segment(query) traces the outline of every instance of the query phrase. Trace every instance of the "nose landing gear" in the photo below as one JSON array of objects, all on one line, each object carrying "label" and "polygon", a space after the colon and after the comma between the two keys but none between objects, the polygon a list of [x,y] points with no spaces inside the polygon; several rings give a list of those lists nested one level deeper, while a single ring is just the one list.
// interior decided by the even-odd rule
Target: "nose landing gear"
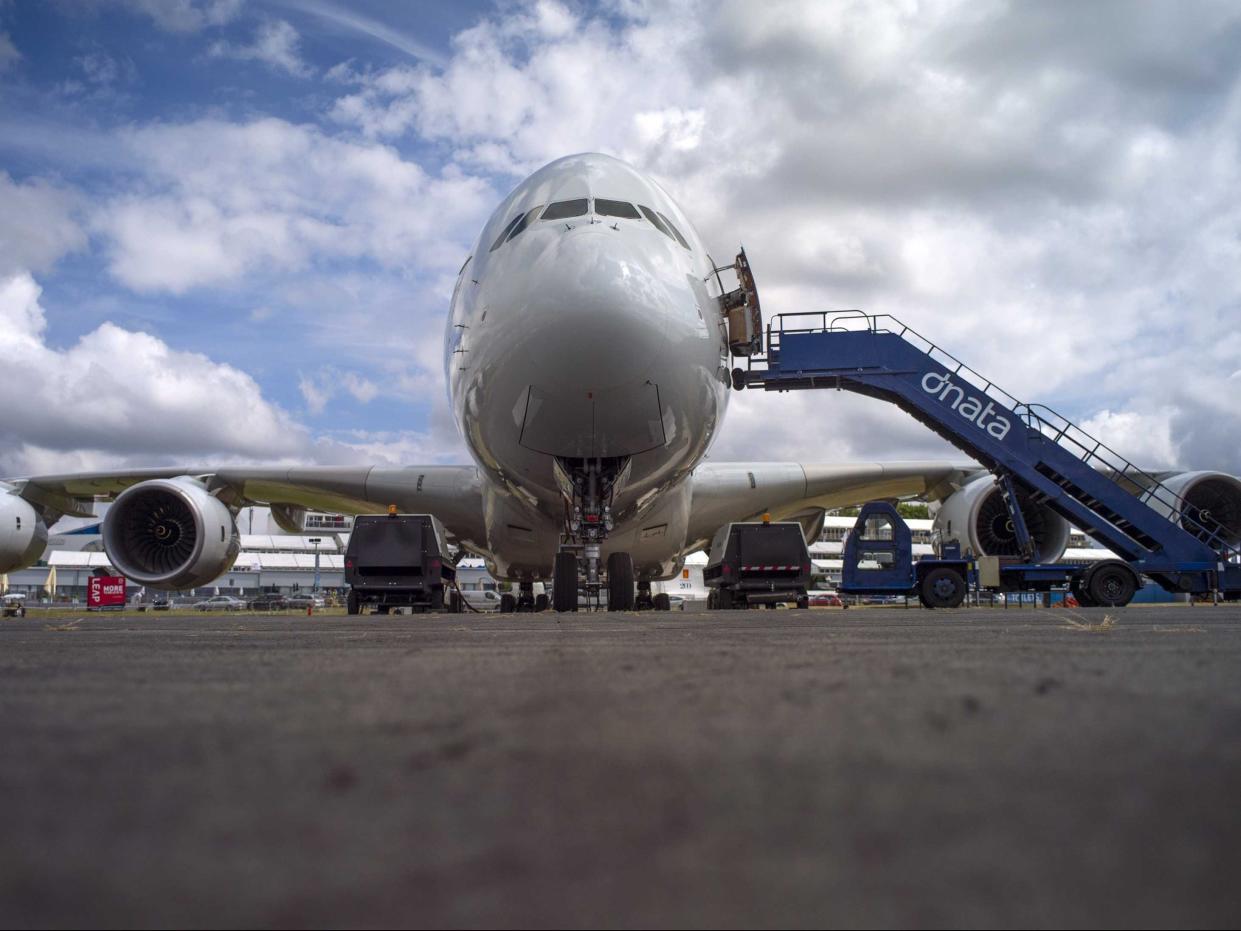
[{"label": "nose landing gear", "polygon": [[[601,577],[601,545],[613,528],[612,503],[616,489],[625,473],[628,458],[559,460],[560,471],[568,483],[564,540],[555,560],[552,603],[556,611],[577,611],[579,588],[583,589],[589,604],[598,605],[603,583]],[[634,570],[631,556],[627,553],[611,553],[606,566],[609,610],[631,611],[634,606]],[[579,568],[584,570],[584,586],[579,579]]]}]

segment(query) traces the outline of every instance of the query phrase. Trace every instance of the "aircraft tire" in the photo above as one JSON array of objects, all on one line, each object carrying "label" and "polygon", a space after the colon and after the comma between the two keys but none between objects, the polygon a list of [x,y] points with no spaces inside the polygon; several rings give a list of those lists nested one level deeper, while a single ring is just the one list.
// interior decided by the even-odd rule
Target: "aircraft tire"
[{"label": "aircraft tire", "polygon": [[551,601],[546,593],[535,596],[534,609],[535,613],[546,611],[548,608]]},{"label": "aircraft tire", "polygon": [[578,571],[576,554],[568,551],[560,551],[555,556],[552,599],[554,610],[558,612],[571,612],[577,610],[578,590]]},{"label": "aircraft tire", "polygon": [[515,613],[517,606],[517,602],[515,596],[510,593],[502,593],[500,601],[500,613]]},{"label": "aircraft tire", "polygon": [[669,611],[671,607],[670,599],[667,593],[662,592],[653,596],[653,606],[655,611]]},{"label": "aircraft tire", "polygon": [[607,564],[608,580],[608,611],[633,611],[635,603],[634,570],[631,554],[625,552],[614,552],[609,555]]}]

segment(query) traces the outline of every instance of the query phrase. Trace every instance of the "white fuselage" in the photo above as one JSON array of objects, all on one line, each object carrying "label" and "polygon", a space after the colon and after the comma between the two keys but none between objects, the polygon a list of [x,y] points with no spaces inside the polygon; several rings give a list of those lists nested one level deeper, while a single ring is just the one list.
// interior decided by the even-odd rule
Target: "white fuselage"
[{"label": "white fuselage", "polygon": [[[678,569],[686,541],[690,490],[687,478],[715,437],[728,402],[729,355],[712,262],[691,222],[659,186],[626,164],[608,156],[589,154],[562,158],[537,171],[518,186],[493,213],[459,275],[448,323],[445,366],[454,415],[472,454],[484,473],[488,555],[492,571],[509,578],[548,578],[564,521],[565,495],[555,462],[603,458],[629,462],[612,507],[617,522],[603,549],[631,552],[640,578],[666,577]],[[542,218],[547,205],[556,205],[560,219]],[[509,236],[506,232],[518,217],[526,217]]]}]

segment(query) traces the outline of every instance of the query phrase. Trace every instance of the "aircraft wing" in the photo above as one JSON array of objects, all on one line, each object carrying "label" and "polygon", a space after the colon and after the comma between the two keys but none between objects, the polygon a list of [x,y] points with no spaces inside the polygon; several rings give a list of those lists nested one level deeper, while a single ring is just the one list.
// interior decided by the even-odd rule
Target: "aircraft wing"
[{"label": "aircraft wing", "polygon": [[858,505],[869,500],[911,498],[943,500],[963,485],[968,478],[981,472],[981,467],[970,462],[914,461],[885,463],[805,464],[792,462],[704,463],[694,471],[687,549],[704,548],[718,528],[729,522],[757,520],[766,512],[775,520],[798,520],[810,538],[819,534],[825,510]]},{"label": "aircraft wing", "polygon": [[237,467],[209,468],[169,468],[37,476],[7,481],[12,490],[41,511],[49,524],[63,515],[91,516],[93,501],[109,500],[136,483],[152,479],[187,476],[200,480],[212,494],[231,506],[270,505],[277,520],[289,522],[297,508],[342,513],[372,513],[384,511],[392,503],[405,513],[430,513],[437,517],[453,537],[466,546],[485,542],[481,482],[476,466],[412,466],[395,469],[364,467],[255,468]]}]

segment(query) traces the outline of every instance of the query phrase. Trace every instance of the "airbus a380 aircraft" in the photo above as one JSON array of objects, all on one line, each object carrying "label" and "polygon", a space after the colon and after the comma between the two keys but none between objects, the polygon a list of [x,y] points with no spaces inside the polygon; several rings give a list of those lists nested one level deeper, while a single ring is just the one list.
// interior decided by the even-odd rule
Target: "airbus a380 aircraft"
[{"label": "airbus a380 aircraft", "polygon": [[[163,589],[186,589],[210,582],[230,567],[240,548],[234,513],[246,504],[268,504],[284,529],[300,533],[304,509],[370,514],[394,504],[403,511],[436,515],[462,549],[484,556],[493,575],[520,583],[523,606],[533,606],[533,582],[553,579],[561,610],[576,608],[578,585],[607,584],[612,608],[630,608],[655,579],[667,579],[726,522],[772,516],[801,522],[808,540],[817,538],[825,510],[879,498],[928,497],[941,503],[939,525],[978,553],[1017,552],[1005,509],[989,475],[948,461],[843,465],[703,462],[722,424],[730,393],[730,349],[725,310],[739,299],[758,300],[752,286],[729,295],[690,219],[656,183],[614,157],[586,153],[557,160],[528,177],[497,207],[459,273],[448,321],[444,363],[454,414],[476,465],[381,468],[181,468],[31,477],[4,482],[0,502],[0,573],[31,564],[43,554],[49,526],[64,515],[90,516],[94,500],[115,498],[103,521],[104,544],[113,566],[135,582]],[[1026,503],[1027,519],[1044,559],[1056,558],[1067,545],[1068,526],[1052,511]],[[1191,473],[1186,482],[1205,481],[1212,473]]]}]

